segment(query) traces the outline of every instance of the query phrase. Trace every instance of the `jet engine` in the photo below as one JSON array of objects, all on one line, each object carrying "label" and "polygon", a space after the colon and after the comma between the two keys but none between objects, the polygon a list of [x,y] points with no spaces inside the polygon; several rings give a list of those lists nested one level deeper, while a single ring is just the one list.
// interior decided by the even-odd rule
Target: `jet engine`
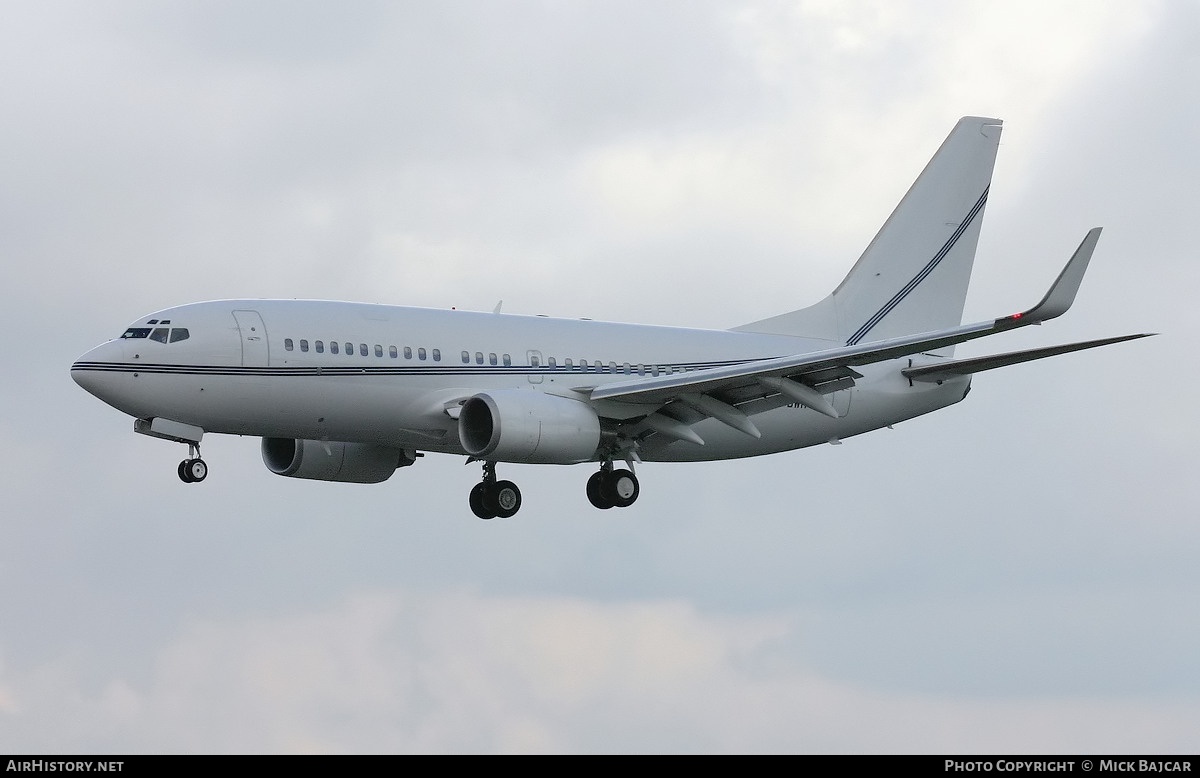
[{"label": "jet engine", "polygon": [[511,389],[477,394],[466,400],[461,409],[458,420],[460,442],[468,454],[478,459],[525,463],[570,464],[587,461],[593,458],[600,441],[600,423],[595,411],[586,403],[529,389]]},{"label": "jet engine", "polygon": [[289,477],[329,481],[361,483],[378,483],[387,480],[397,468],[413,464],[415,460],[409,453],[399,449],[373,444],[330,441],[298,440],[287,438],[263,438],[261,448],[263,460],[267,468],[275,474]]}]

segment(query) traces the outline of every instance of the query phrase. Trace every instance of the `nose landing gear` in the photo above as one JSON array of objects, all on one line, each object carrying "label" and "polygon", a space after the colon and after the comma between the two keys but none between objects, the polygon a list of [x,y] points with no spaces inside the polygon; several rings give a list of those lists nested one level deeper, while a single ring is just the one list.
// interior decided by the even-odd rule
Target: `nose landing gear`
[{"label": "nose landing gear", "polygon": [[485,462],[483,466],[484,473],[482,482],[473,487],[469,496],[469,501],[472,512],[481,519],[510,518],[518,512],[522,502],[521,493],[517,486],[511,481],[496,479],[494,462]]},{"label": "nose landing gear", "polygon": [[189,442],[189,458],[179,463],[177,473],[180,479],[185,483],[197,483],[203,481],[208,473],[208,466],[200,457],[199,444]]},{"label": "nose landing gear", "polygon": [[612,462],[604,462],[601,466],[601,470],[590,477],[587,483],[586,491],[588,499],[596,508],[605,509],[616,507],[624,508],[633,505],[640,493],[640,484],[635,474],[629,469],[613,469]]}]

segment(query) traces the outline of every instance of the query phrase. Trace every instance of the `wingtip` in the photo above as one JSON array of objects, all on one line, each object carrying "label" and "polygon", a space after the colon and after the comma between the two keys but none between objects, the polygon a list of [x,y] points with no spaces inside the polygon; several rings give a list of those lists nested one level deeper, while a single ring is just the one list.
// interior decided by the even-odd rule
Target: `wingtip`
[{"label": "wingtip", "polygon": [[1102,231],[1102,227],[1093,227],[1087,233],[1049,290],[1040,302],[1029,310],[1012,318],[1017,319],[1025,319],[1024,324],[1037,324],[1062,315],[1070,309],[1077,294]]}]

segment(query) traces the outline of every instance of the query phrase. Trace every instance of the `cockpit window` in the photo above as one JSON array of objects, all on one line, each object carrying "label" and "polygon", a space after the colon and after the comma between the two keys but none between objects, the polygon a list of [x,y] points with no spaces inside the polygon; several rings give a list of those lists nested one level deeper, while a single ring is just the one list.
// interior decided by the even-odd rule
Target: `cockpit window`
[{"label": "cockpit window", "polygon": [[127,330],[122,334],[121,339],[150,339],[162,343],[173,343],[188,339],[190,335],[188,328],[142,327],[134,327]]}]

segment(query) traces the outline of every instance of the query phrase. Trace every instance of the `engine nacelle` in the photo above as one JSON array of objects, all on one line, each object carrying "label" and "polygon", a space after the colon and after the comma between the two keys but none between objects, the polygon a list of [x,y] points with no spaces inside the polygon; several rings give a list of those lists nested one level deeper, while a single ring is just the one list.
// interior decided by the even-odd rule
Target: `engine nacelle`
[{"label": "engine nacelle", "polygon": [[387,480],[397,468],[413,464],[413,457],[404,450],[373,444],[330,441],[298,440],[287,438],[263,438],[261,449],[264,463],[271,472],[283,476],[317,480],[362,483],[378,483]]},{"label": "engine nacelle", "polygon": [[459,438],[464,449],[474,458],[511,462],[555,464],[570,464],[587,461],[593,458],[600,441],[600,424],[596,412],[586,403],[533,390],[511,389],[477,394],[463,403],[458,420]]}]

